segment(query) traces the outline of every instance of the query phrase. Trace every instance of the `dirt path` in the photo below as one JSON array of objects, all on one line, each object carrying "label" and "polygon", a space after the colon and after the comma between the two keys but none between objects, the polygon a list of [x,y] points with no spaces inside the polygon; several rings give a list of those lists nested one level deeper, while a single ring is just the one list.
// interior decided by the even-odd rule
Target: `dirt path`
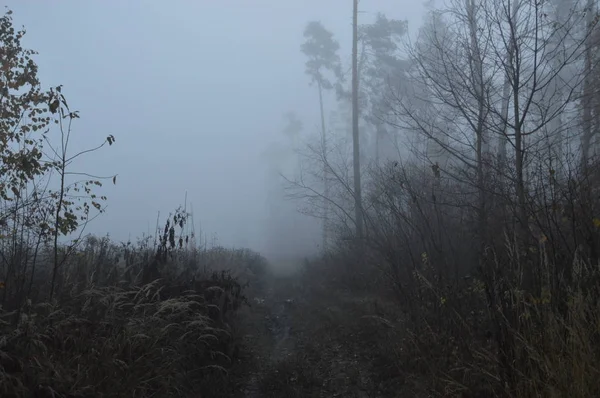
[{"label": "dirt path", "polygon": [[244,312],[241,327],[244,332],[243,346],[244,358],[239,359],[244,365],[237,373],[239,382],[235,398],[274,398],[278,397],[295,398],[327,398],[336,397],[359,398],[377,398],[415,395],[406,393],[398,394],[405,386],[404,379],[393,365],[395,354],[388,342],[397,338],[370,316],[377,311],[372,299],[347,294],[324,291],[320,294],[298,285],[298,278],[288,277],[273,277],[257,295],[248,297],[253,305]]},{"label": "dirt path", "polygon": [[278,362],[287,357],[294,348],[294,343],[291,338],[291,323],[289,310],[290,298],[285,295],[285,286],[287,281],[280,278],[273,278],[268,284],[263,297],[250,297],[252,306],[245,318],[245,327],[249,327],[253,332],[245,336],[245,345],[247,349],[253,356],[253,369],[247,377],[247,381],[240,396],[244,398],[261,398],[265,396],[261,390],[261,383],[266,373],[277,367]]}]

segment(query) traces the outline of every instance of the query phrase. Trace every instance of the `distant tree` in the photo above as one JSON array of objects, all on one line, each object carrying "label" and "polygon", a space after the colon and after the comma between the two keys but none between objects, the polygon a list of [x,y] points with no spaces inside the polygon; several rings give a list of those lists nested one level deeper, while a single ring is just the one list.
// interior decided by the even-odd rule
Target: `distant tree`
[{"label": "distant tree", "polygon": [[294,146],[297,142],[300,134],[303,128],[303,123],[298,117],[296,113],[292,111],[285,113],[284,117],[286,121],[286,125],[283,131],[286,136],[290,139]]},{"label": "distant tree", "polygon": [[[324,155],[327,156],[327,138],[325,118],[323,102],[323,90],[331,90],[334,86],[332,80],[325,75],[328,74],[334,77],[339,77],[341,73],[341,65],[338,53],[339,47],[339,43],[333,38],[333,34],[326,29],[319,21],[313,21],[308,23],[304,31],[304,36],[306,40],[301,46],[301,51],[307,56],[306,67],[306,72],[311,78],[311,82],[317,85],[319,97],[320,112],[321,120],[321,144]],[[327,244],[328,238],[327,233],[328,205],[326,201],[324,204],[323,231],[323,249],[327,249]],[[323,178],[324,192],[326,198],[329,194],[329,186],[328,177],[329,173],[326,166],[326,162],[324,162]]]},{"label": "distant tree", "polygon": [[364,119],[375,128],[375,161],[379,163],[383,143],[387,133],[383,115],[390,97],[390,92],[392,87],[397,89],[406,83],[405,75],[410,67],[410,62],[400,52],[401,41],[407,32],[407,21],[390,19],[380,12],[372,24],[364,24],[359,27],[359,38],[364,44],[364,55],[359,70],[359,75],[363,88],[362,93],[366,98],[368,108],[363,111]]}]

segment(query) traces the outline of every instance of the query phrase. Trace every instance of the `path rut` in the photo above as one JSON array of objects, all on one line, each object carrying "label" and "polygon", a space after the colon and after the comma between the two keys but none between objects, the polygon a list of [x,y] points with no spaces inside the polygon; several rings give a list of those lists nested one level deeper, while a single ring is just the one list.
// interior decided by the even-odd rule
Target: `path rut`
[{"label": "path rut", "polygon": [[258,337],[253,341],[262,341],[262,344],[259,343],[259,354],[261,358],[259,362],[256,370],[249,378],[244,390],[242,397],[247,398],[263,398],[260,386],[261,378],[267,370],[273,368],[281,360],[293,351],[293,343],[290,338],[291,332],[291,327],[288,298],[282,295],[281,289],[277,289],[277,283],[273,282],[274,286],[269,287],[264,298],[260,299],[255,305],[259,305],[264,306],[263,327],[263,335]]}]

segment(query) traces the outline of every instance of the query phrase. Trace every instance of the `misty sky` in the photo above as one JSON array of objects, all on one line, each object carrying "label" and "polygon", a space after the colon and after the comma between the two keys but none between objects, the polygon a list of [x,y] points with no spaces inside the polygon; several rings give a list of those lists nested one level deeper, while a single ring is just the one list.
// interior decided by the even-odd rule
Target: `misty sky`
[{"label": "misty sky", "polygon": [[[40,52],[36,58],[43,86],[63,84],[65,94],[72,108],[80,111],[81,118],[74,127],[75,145],[80,148],[101,142],[108,133],[116,137],[116,145],[87,157],[75,167],[81,171],[106,175],[119,173],[117,186],[107,184],[103,192],[109,196],[107,213],[94,221],[87,231],[100,234],[108,232],[119,241],[153,230],[158,210],[164,215],[183,202],[186,189],[194,207],[195,219],[205,232],[217,234],[221,244],[251,247],[261,251],[265,246],[263,228],[265,217],[265,165],[260,155],[283,127],[282,113],[293,110],[301,116],[307,129],[313,129],[318,120],[317,94],[304,73],[304,58],[299,49],[304,27],[309,20],[319,20],[334,33],[342,48],[342,60],[350,61],[352,1],[346,0],[194,0],[165,2],[151,1],[14,0],[4,3],[13,10],[15,26],[26,26],[25,46]],[[419,0],[363,0],[360,5],[362,22],[370,21],[379,10],[391,18],[408,19],[412,35],[421,22],[423,6]]]}]

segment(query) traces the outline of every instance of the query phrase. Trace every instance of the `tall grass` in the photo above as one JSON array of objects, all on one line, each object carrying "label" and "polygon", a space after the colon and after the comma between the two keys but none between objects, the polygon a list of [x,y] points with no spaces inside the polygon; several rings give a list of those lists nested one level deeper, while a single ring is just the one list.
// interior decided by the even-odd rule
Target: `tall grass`
[{"label": "tall grass", "polygon": [[[91,236],[78,252],[72,254],[61,269],[56,298],[48,302],[43,294],[25,299],[23,304],[0,312],[0,397],[40,396],[75,397],[120,396],[124,397],[169,396],[177,397],[202,395],[217,396],[228,388],[227,372],[238,349],[238,337],[235,331],[235,314],[245,300],[242,285],[232,273],[246,278],[248,283],[258,281],[265,271],[266,261],[251,251],[220,250],[178,250],[166,262],[156,261],[147,243],[116,245],[106,238],[98,239]],[[35,290],[44,291],[48,283],[43,278],[49,269],[41,263],[34,284]],[[154,276],[150,282],[144,281],[149,275]]]}]

